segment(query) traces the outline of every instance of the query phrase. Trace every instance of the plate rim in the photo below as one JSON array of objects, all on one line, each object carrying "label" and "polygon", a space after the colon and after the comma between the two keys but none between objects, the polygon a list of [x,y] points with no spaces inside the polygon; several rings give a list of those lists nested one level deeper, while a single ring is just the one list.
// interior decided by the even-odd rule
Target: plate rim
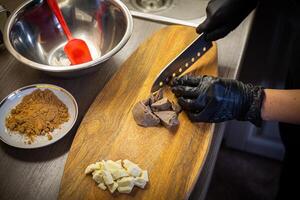
[{"label": "plate rim", "polygon": [[30,145],[25,147],[17,146],[10,144],[6,141],[0,136],[0,140],[4,143],[12,147],[14,147],[20,149],[35,149],[45,147],[57,142],[58,141],[60,140],[70,132],[74,126],[77,120],[78,116],[78,104],[76,100],[72,94],[70,92],[63,88],[59,86],[53,84],[43,83],[36,83],[38,84],[33,84],[25,86],[15,90],[14,91],[10,93],[0,101],[0,108],[1,110],[1,106],[8,100],[8,98],[18,93],[27,89],[34,88],[48,88],[57,89],[61,91],[66,94],[71,99],[74,104],[75,112],[74,119],[70,127],[61,137],[56,140],[50,141],[50,142],[43,145],[37,146],[30,146]]}]

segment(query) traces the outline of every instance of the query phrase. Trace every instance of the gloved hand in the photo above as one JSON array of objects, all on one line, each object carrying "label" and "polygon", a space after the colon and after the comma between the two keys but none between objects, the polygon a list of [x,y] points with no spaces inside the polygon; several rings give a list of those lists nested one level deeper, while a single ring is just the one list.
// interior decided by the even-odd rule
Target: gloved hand
[{"label": "gloved hand", "polygon": [[175,79],[172,84],[172,90],[178,99],[178,102],[186,112],[191,121],[196,122],[221,122],[234,119],[245,121],[249,121],[258,126],[261,126],[261,109],[264,96],[264,92],[262,87],[245,84],[236,80],[226,79],[209,76],[197,76],[199,77],[185,75],[185,76]]},{"label": "gloved hand", "polygon": [[213,41],[222,38],[238,26],[248,15],[256,6],[259,0],[210,0],[206,9],[207,18],[203,23],[198,26],[196,30],[199,34],[203,32],[206,33],[206,40]]}]

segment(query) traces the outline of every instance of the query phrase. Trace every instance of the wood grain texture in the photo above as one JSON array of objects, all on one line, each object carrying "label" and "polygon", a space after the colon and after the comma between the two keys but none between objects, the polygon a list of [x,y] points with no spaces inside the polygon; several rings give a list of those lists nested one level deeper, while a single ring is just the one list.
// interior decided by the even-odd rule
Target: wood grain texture
[{"label": "wood grain texture", "polygon": [[[190,43],[196,38],[195,29],[181,26],[170,26],[157,32],[139,47],[121,67],[117,73],[107,84],[97,97],[84,118],[78,130],[74,140],[66,163],[61,185],[59,199],[66,199],[175,199],[187,199],[191,192],[196,182],[208,151],[213,131],[213,124],[191,123],[183,112],[179,117],[180,125],[176,131],[170,131],[163,127],[144,128],[137,125],[134,120],[131,112],[134,105],[137,101],[145,99],[149,94],[153,82],[156,76],[164,66]],[[104,159],[128,159],[138,164],[149,172],[150,180],[145,190],[135,188],[130,195],[118,194],[111,195],[108,191],[103,191],[99,189],[91,177],[84,174],[84,170],[89,164]],[[199,74],[217,75],[217,49],[215,45],[199,60],[189,70]],[[166,91],[167,95],[171,95],[169,91]]]}]

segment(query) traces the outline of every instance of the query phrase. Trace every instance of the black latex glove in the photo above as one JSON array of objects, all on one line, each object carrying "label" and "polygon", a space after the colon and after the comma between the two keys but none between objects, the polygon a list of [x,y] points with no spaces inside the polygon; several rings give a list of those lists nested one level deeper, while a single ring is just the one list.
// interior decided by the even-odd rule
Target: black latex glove
[{"label": "black latex glove", "polygon": [[196,77],[187,75],[180,78],[175,78],[172,84],[172,90],[178,99],[178,102],[186,112],[191,121],[196,122],[221,122],[234,119],[245,121],[249,121],[258,126],[261,126],[261,108],[264,96],[264,92],[262,87],[245,84],[237,80],[225,79],[208,76],[200,76]]},{"label": "black latex glove", "polygon": [[207,17],[205,21],[196,28],[198,34],[202,33],[202,32],[206,33],[206,40],[213,41],[222,38],[237,27],[248,15],[256,6],[259,0],[210,0],[206,9],[206,13]]}]

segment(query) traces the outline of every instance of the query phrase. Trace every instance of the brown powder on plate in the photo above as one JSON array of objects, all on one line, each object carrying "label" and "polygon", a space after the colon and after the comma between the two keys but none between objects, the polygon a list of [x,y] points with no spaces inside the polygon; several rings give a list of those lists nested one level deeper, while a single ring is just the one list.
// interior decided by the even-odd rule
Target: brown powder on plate
[{"label": "brown powder on plate", "polygon": [[28,142],[29,144],[33,142],[35,137],[41,135],[46,135],[50,141],[53,138],[50,134],[53,130],[60,127],[60,125],[69,120],[69,116],[68,109],[64,103],[49,89],[42,90],[38,89],[32,92],[31,94],[27,95],[22,99],[21,103],[11,110],[10,114],[6,117],[6,127],[12,131],[15,131],[25,135],[29,140]]}]

